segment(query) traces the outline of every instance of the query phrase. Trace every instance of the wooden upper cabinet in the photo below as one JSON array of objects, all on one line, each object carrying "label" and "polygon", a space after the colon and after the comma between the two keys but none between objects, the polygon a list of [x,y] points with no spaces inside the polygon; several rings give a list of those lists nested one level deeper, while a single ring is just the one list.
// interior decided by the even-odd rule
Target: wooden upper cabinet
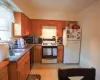
[{"label": "wooden upper cabinet", "polygon": [[27,31],[26,33],[27,29],[27,19],[24,14],[21,14],[21,35],[24,35],[22,36],[27,35]]},{"label": "wooden upper cabinet", "polygon": [[57,36],[62,36],[63,34],[62,33],[62,29],[65,28],[66,24],[66,21],[62,21],[52,20],[41,20],[37,19],[39,20],[33,19],[32,22],[32,29],[33,35],[37,36],[41,36],[42,34],[42,26],[48,26],[46,27],[53,26],[57,27]]},{"label": "wooden upper cabinet", "polygon": [[28,22],[28,26],[29,34],[32,35],[33,34],[32,29],[32,23],[31,19],[27,19],[30,20]]},{"label": "wooden upper cabinet", "polygon": [[42,26],[56,26],[57,25],[57,21],[55,20],[42,20]]},{"label": "wooden upper cabinet", "polygon": [[66,24],[66,22],[64,21],[57,21],[57,36],[62,36],[63,34],[63,28],[65,28]]},{"label": "wooden upper cabinet", "polygon": [[32,31],[33,35],[37,36],[41,36],[42,34],[42,30],[41,21],[37,20],[32,20]]},{"label": "wooden upper cabinet", "polygon": [[15,12],[14,15],[15,19],[14,30],[14,36],[22,36],[29,35],[30,30],[29,32],[30,22],[29,18],[22,13],[20,12]]}]

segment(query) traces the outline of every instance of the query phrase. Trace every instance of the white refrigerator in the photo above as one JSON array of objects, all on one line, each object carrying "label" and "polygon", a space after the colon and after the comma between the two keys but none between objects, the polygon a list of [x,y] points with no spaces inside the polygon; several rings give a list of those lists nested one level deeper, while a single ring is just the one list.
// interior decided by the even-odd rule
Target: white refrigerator
[{"label": "white refrigerator", "polygon": [[63,32],[63,38],[64,52],[63,62],[64,64],[69,63],[74,63],[78,64],[79,63],[80,55],[80,49],[81,35],[81,29],[64,29]]}]

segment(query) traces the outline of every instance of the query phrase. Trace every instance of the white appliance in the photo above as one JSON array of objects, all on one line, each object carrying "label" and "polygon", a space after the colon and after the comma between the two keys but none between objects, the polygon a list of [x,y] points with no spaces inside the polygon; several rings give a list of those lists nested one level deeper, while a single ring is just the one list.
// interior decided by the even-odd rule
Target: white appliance
[{"label": "white appliance", "polygon": [[64,29],[63,32],[63,39],[64,49],[64,53],[63,62],[64,64],[69,63],[77,63],[75,64],[79,63],[80,53],[80,48],[81,34],[81,29]]},{"label": "white appliance", "polygon": [[17,38],[19,39],[15,39],[14,42],[14,48],[20,48],[20,49],[25,47],[25,43],[23,38]]},{"label": "white appliance", "polygon": [[57,43],[56,45],[55,40],[51,39],[44,39],[42,45],[42,63],[57,63]]}]

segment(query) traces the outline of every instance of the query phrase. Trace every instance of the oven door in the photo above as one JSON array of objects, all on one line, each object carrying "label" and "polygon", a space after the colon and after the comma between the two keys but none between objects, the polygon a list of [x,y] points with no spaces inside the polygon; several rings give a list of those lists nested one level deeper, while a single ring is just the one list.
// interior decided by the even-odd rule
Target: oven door
[{"label": "oven door", "polygon": [[42,59],[53,59],[57,58],[57,46],[42,46]]}]

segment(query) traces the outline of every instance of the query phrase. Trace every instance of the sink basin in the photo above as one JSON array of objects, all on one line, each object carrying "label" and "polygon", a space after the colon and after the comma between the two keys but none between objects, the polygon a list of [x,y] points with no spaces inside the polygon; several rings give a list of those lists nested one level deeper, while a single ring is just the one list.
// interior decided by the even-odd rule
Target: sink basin
[{"label": "sink basin", "polygon": [[14,53],[14,56],[17,56],[23,54],[21,53]]},{"label": "sink basin", "polygon": [[25,49],[14,49],[13,51],[13,55],[11,56],[16,56],[20,55],[24,53]]},{"label": "sink basin", "polygon": [[18,53],[22,53],[26,50],[24,49],[14,49],[13,52],[17,54],[17,53],[20,54]]}]

